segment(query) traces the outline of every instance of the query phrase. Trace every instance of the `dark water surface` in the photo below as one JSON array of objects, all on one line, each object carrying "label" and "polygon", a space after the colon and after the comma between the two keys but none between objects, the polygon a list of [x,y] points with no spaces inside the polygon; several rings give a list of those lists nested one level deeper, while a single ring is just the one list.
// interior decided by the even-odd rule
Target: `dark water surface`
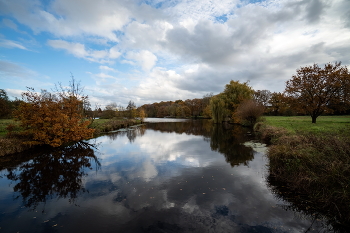
[{"label": "dark water surface", "polygon": [[97,149],[83,143],[60,149],[22,154],[15,160],[7,161],[4,157],[0,162],[0,232],[265,232],[318,232],[322,230],[320,221],[286,209],[287,203],[275,198],[266,182],[266,166],[267,160],[264,155],[264,147],[253,149],[248,142],[254,139],[248,129],[237,127],[208,124],[204,120],[192,121],[176,121],[172,122],[151,123],[103,136],[88,142],[96,144]]}]

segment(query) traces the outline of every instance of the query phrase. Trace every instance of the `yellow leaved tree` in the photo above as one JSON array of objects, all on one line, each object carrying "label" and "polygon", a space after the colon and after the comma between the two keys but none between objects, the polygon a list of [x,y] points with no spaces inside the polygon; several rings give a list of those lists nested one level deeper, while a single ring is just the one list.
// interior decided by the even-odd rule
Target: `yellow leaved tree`
[{"label": "yellow leaved tree", "polygon": [[14,115],[15,119],[19,121],[21,126],[24,130],[20,134],[28,139],[25,143],[33,145],[46,144],[55,147],[60,146],[67,143],[80,141],[81,140],[91,138],[94,130],[87,127],[91,124],[91,121],[85,118],[84,107],[88,101],[88,96],[82,95],[82,89],[79,84],[72,78],[69,87],[64,87],[60,84],[53,93],[43,90],[39,94],[32,88],[27,88],[27,91],[22,93],[23,102],[15,112]]}]

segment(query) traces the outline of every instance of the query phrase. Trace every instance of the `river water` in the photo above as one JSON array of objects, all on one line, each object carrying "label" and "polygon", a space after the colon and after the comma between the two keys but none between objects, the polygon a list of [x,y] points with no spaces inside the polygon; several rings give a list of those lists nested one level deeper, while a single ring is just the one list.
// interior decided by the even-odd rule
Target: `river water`
[{"label": "river water", "polygon": [[230,125],[214,125],[204,120],[195,121],[166,119],[162,121],[148,118],[149,123],[105,135],[87,142],[93,146],[83,143],[72,145],[63,149],[26,152],[9,161],[2,157],[0,163],[0,232],[265,232],[322,232],[322,222],[287,209],[288,203],[276,198],[266,180],[267,172],[267,159],[264,153],[266,147],[254,141],[254,137],[248,129]]}]

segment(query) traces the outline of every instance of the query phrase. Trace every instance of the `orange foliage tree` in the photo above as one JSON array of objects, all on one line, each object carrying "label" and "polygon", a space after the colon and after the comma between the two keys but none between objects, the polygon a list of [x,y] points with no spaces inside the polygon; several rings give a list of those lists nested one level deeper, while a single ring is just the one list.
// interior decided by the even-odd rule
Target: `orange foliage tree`
[{"label": "orange foliage tree", "polygon": [[20,133],[30,139],[26,142],[32,145],[45,144],[56,147],[66,143],[74,142],[89,138],[91,138],[94,130],[87,127],[92,122],[86,119],[85,119],[83,106],[88,100],[88,96],[81,95],[81,90],[78,84],[72,79],[69,88],[63,88],[60,84],[60,90],[55,93],[51,93],[44,90],[40,93],[35,92],[34,88],[27,88],[26,92],[22,93],[22,97],[24,101],[15,112],[14,116],[20,123],[24,130]]},{"label": "orange foliage tree", "polygon": [[302,67],[297,70],[297,74],[292,77],[286,84],[285,93],[289,96],[292,101],[292,106],[297,109],[305,110],[312,118],[312,123],[316,123],[316,118],[324,113],[329,113],[333,111],[330,107],[331,105],[336,106],[346,106],[350,101],[349,97],[350,85],[350,75],[346,66],[341,66],[341,62],[336,62],[336,64],[328,63],[322,68],[315,64],[311,66]]},{"label": "orange foliage tree", "polygon": [[269,102],[268,100],[269,105],[268,110],[271,114],[276,116],[279,115],[285,115],[285,114],[289,108],[290,109],[289,103],[288,99],[284,93],[277,92],[273,92],[270,97]]}]

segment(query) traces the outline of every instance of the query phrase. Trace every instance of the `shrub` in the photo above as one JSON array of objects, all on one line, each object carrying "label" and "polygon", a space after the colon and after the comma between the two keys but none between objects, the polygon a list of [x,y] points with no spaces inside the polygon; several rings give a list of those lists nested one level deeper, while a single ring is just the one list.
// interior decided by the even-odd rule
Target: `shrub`
[{"label": "shrub", "polygon": [[88,128],[88,124],[92,123],[84,118],[84,104],[87,100],[87,96],[83,96],[79,90],[79,85],[75,84],[73,78],[70,89],[65,89],[61,88],[61,92],[53,94],[43,90],[40,94],[35,92],[33,88],[28,88],[27,92],[22,93],[22,97],[25,102],[21,103],[18,109],[14,113],[15,119],[20,121],[20,125],[24,130],[18,134],[31,138],[24,143],[34,145],[45,144],[56,147],[66,143],[78,141],[92,137],[94,129]]},{"label": "shrub", "polygon": [[234,115],[238,118],[241,124],[246,125],[252,126],[257,122],[258,118],[262,116],[266,108],[262,105],[253,100],[249,99],[244,101],[237,107],[237,108]]}]

